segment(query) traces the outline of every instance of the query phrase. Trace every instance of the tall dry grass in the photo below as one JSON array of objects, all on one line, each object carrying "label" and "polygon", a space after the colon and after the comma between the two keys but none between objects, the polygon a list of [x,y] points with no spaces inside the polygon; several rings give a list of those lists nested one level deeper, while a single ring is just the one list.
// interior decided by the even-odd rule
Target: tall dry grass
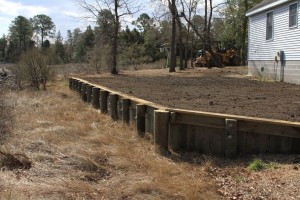
[{"label": "tall dry grass", "polygon": [[186,162],[178,162],[171,158],[166,158],[154,153],[153,145],[150,141],[137,137],[135,129],[118,122],[114,122],[107,116],[101,114],[90,106],[81,102],[75,93],[69,90],[64,80],[49,84],[48,91],[36,91],[24,90],[17,93],[10,93],[7,98],[11,100],[10,105],[14,107],[13,111],[15,122],[12,134],[8,140],[1,147],[13,155],[22,154],[31,160],[31,169],[18,169],[10,170],[4,169],[0,171],[0,199],[128,199],[219,199],[214,184],[205,170],[205,165],[193,164]]}]

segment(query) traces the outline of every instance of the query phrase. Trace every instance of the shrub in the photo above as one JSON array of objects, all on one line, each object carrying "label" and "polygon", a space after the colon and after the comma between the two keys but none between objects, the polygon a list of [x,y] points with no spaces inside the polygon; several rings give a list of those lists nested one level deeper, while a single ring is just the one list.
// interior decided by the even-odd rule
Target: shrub
[{"label": "shrub", "polygon": [[50,66],[48,65],[50,60],[49,57],[43,54],[39,51],[36,49],[32,49],[34,50],[29,51],[22,55],[19,63],[15,66],[14,70],[13,70],[16,76],[16,80],[17,84],[21,87],[22,83],[25,82],[29,83],[32,86],[38,89],[39,90],[42,86],[44,90],[46,89],[46,85],[48,80],[52,78],[54,75],[54,73]]}]

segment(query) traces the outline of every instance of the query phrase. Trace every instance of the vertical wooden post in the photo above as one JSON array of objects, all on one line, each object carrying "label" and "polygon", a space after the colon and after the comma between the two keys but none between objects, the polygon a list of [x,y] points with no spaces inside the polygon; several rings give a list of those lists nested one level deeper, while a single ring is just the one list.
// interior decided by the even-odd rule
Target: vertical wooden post
[{"label": "vertical wooden post", "polygon": [[165,155],[168,153],[168,139],[169,131],[170,115],[168,111],[159,110],[155,110],[154,113],[154,139],[155,151]]},{"label": "vertical wooden post", "polygon": [[70,76],[69,78],[69,89],[72,89],[73,85],[73,80]]},{"label": "vertical wooden post", "polygon": [[92,89],[92,105],[95,109],[99,109],[100,107],[100,88],[94,87]]},{"label": "vertical wooden post", "polygon": [[117,97],[119,97],[115,94],[111,94],[113,93],[109,94],[110,106],[110,110],[111,118],[114,120],[118,120],[117,104]]},{"label": "vertical wooden post", "polygon": [[127,124],[129,124],[129,112],[130,100],[128,99],[122,99],[122,121]]},{"label": "vertical wooden post", "polygon": [[107,103],[108,91],[102,90],[100,90],[100,109],[101,113],[107,113]]},{"label": "vertical wooden post", "polygon": [[82,101],[83,100],[85,103],[87,101],[86,86],[88,85],[86,83],[82,83],[81,90]]},{"label": "vertical wooden post", "polygon": [[77,86],[76,85],[76,80],[72,78],[72,90],[75,90]]},{"label": "vertical wooden post", "polygon": [[237,120],[233,119],[226,119],[225,122],[226,127],[225,128],[225,138],[226,140],[225,145],[226,143],[225,152],[225,157],[228,158],[232,158],[236,157],[237,153]]},{"label": "vertical wooden post", "polygon": [[76,79],[73,79],[73,85],[72,89],[75,90],[77,86]]},{"label": "vertical wooden post", "polygon": [[144,136],[145,132],[145,118],[146,110],[146,106],[142,104],[137,104],[136,107],[136,124],[137,132],[139,136]]},{"label": "vertical wooden post", "polygon": [[86,88],[87,102],[87,103],[91,103],[92,97],[92,85],[87,84]]},{"label": "vertical wooden post", "polygon": [[84,82],[78,81],[78,83],[77,87],[78,85],[77,90],[78,92],[81,96],[81,91],[82,83]]}]

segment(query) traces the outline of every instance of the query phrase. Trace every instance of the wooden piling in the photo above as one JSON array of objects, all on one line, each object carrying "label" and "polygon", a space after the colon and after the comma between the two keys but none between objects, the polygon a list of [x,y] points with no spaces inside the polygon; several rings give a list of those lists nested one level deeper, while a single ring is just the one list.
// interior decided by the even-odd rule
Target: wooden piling
[{"label": "wooden piling", "polygon": [[73,88],[71,89],[76,90],[78,81],[79,80],[73,79]]},{"label": "wooden piling", "polygon": [[225,119],[225,141],[226,139],[225,146],[226,144],[225,151],[225,157],[229,158],[233,158],[236,157],[237,153],[237,120],[233,119]]},{"label": "wooden piling", "polygon": [[111,118],[114,120],[118,120],[117,104],[117,97],[119,97],[115,94],[111,94],[113,93],[109,94],[110,106],[110,110]]},{"label": "wooden piling", "polygon": [[127,124],[129,124],[129,120],[130,120],[129,116],[129,112],[130,100],[128,99],[122,99],[122,121]]},{"label": "wooden piling", "polygon": [[81,91],[83,82],[79,81],[78,80],[77,89],[78,92],[81,96]]},{"label": "wooden piling", "polygon": [[145,118],[146,110],[146,106],[142,104],[137,104],[136,107],[136,124],[137,132],[139,136],[144,136],[145,132]]},{"label": "wooden piling", "polygon": [[69,89],[72,89],[73,85],[73,80],[70,76],[69,78]]},{"label": "wooden piling", "polygon": [[154,113],[154,139],[155,151],[164,155],[165,155],[169,152],[168,147],[168,137],[169,133],[170,113],[167,111],[159,110],[155,110]]},{"label": "wooden piling", "polygon": [[92,89],[92,105],[95,109],[99,109],[100,107],[100,88],[94,87]]},{"label": "wooden piling", "polygon": [[108,91],[102,90],[100,90],[100,109],[101,113],[107,113],[108,109],[107,111],[107,103]]},{"label": "wooden piling", "polygon": [[86,83],[82,83],[81,88],[81,96],[83,101],[86,102],[87,100],[87,96],[86,92],[87,84]]},{"label": "wooden piling", "polygon": [[92,97],[92,88],[93,86],[89,84],[87,84],[86,88],[87,102],[87,103],[91,103]]}]

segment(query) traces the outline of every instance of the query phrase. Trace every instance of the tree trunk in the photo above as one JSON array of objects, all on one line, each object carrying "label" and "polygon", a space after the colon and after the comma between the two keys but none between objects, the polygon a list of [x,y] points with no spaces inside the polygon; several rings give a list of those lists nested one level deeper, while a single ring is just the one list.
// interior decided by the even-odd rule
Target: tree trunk
[{"label": "tree trunk", "polygon": [[[246,51],[247,53],[246,41],[246,37],[247,31],[248,21],[246,16],[244,16],[243,23],[242,38],[241,47],[241,51],[242,65],[245,66],[246,64],[247,55]],[[245,0],[243,1],[245,10],[248,10],[248,2],[249,1]]]},{"label": "tree trunk", "polygon": [[180,64],[179,63],[180,70],[184,70],[184,66],[183,59],[184,55],[183,42],[182,38],[183,39],[182,29],[182,25],[179,17],[175,18],[177,19],[176,22],[177,20],[178,29],[179,35],[178,33],[179,48]]},{"label": "tree trunk", "polygon": [[112,52],[112,63],[111,74],[117,74],[117,55],[118,39],[119,23],[118,9],[119,5],[118,4],[118,0],[115,0],[115,16],[114,33],[113,39]]},{"label": "tree trunk", "polygon": [[175,72],[176,62],[176,21],[175,4],[175,0],[172,0],[172,4],[169,0],[169,7],[171,11],[172,15],[172,30],[171,47],[171,60],[170,65],[169,72]]}]

